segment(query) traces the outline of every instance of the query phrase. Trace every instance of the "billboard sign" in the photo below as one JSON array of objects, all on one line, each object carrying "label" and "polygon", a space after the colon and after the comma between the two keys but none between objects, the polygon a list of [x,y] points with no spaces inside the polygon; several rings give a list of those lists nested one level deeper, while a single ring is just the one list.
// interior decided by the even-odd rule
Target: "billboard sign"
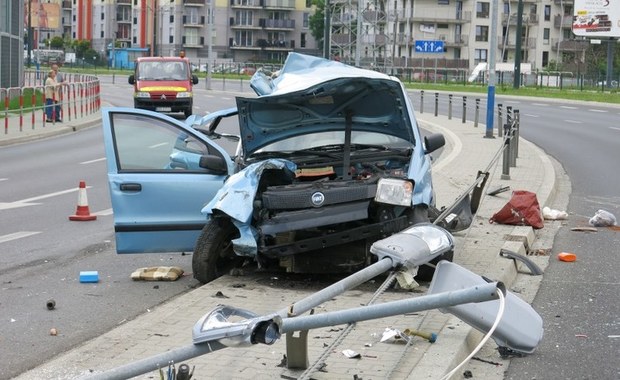
[{"label": "billboard sign", "polygon": [[[44,3],[36,1],[29,2],[30,10],[30,25],[32,28],[49,29],[56,29],[60,27],[60,4],[54,3]],[[24,25],[28,25],[28,6],[25,6],[25,16]]]},{"label": "billboard sign", "polygon": [[574,13],[572,27],[573,33],[578,36],[591,37],[620,37],[620,0],[574,0]]}]

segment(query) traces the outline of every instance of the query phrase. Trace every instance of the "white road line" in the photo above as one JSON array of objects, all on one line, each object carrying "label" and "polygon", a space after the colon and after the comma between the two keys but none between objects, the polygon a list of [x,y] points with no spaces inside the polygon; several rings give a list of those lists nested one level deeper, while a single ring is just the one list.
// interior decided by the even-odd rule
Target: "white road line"
[{"label": "white road line", "polygon": [[620,128],[616,127],[608,127],[611,129],[615,130],[619,130],[620,132]]},{"label": "white road line", "polygon": [[150,146],[149,148],[156,148],[158,147],[167,145],[167,143],[158,143],[160,144],[155,144]]},{"label": "white road line", "polygon": [[532,105],[539,106],[545,106],[543,107],[549,106],[549,104],[541,103],[532,103]]},{"label": "white road line", "polygon": [[0,243],[2,243],[27,237],[41,233],[40,231],[21,231],[23,232],[19,232],[0,236]]},{"label": "white road line", "polygon": [[578,107],[570,106],[560,106],[560,108],[569,109],[578,109]]},{"label": "white road line", "polygon": [[4,181],[8,180],[8,178],[0,178],[0,181]]},{"label": "white road line", "polygon": [[99,216],[105,216],[112,215],[113,213],[113,209],[111,208],[103,210],[94,213],[90,213]]},{"label": "white road line", "polygon": [[607,110],[593,109],[588,109],[588,111],[601,113],[605,113],[609,112]]},{"label": "white road line", "polygon": [[81,162],[80,164],[84,165],[93,163],[101,161],[105,161],[107,159],[104,157],[102,158],[100,158],[92,160]]},{"label": "white road line", "polygon": [[534,118],[538,118],[539,116],[540,115],[528,114],[524,114],[524,116],[526,116]]},{"label": "white road line", "polygon": [[[56,196],[78,191],[80,187],[75,187],[75,188],[47,194],[42,195],[35,197],[20,200],[6,203],[0,202],[0,210],[4,210],[16,208],[30,206],[34,206],[40,203],[33,203],[43,199],[50,198]],[[85,188],[90,188],[90,185]]]},{"label": "white road line", "polygon": [[582,121],[572,120],[563,120],[568,123],[579,124],[583,123]]}]

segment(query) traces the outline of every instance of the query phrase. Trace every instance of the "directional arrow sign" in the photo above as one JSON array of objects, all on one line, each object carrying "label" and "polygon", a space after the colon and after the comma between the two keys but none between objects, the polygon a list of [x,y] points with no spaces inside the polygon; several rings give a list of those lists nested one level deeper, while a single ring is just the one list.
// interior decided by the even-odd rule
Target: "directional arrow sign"
[{"label": "directional arrow sign", "polygon": [[444,53],[444,41],[438,40],[415,40],[415,51],[422,53]]}]

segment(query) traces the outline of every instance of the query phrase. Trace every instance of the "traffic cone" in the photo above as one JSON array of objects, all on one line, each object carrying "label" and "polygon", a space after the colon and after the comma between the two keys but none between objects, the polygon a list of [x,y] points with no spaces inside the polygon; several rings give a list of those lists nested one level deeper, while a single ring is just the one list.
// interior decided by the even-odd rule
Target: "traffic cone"
[{"label": "traffic cone", "polygon": [[91,215],[89,209],[87,197],[85,181],[80,181],[79,184],[78,198],[78,202],[77,209],[75,214],[69,216],[69,220],[74,221],[87,221],[96,220],[97,216],[95,215]]}]

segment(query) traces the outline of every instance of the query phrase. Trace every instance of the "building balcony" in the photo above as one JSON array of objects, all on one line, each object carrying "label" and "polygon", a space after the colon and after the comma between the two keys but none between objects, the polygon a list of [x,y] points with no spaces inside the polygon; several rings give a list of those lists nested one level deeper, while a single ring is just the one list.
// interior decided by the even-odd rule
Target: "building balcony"
[{"label": "building balcony", "polygon": [[459,24],[463,24],[471,22],[471,11],[460,11],[452,10],[448,11],[432,10],[430,11],[426,10],[422,10],[416,13],[412,18],[411,16],[411,21],[423,23],[436,23]]},{"label": "building balcony", "polygon": [[365,10],[362,12],[363,20],[366,22],[385,22],[386,20],[386,13],[382,11],[372,10]]},{"label": "building balcony", "polygon": [[262,9],[262,0],[230,0],[231,9],[232,8],[254,9]]},{"label": "building balcony", "polygon": [[293,10],[295,9],[295,0],[260,0],[263,7],[267,9]]},{"label": "building balcony", "polygon": [[183,47],[192,48],[199,48],[204,46],[204,36],[188,38],[187,36],[183,36],[182,39],[182,43]]},{"label": "building balcony", "polygon": [[338,33],[333,33],[331,37],[331,41],[336,44],[342,46],[342,45],[346,45],[355,44],[356,42],[356,37],[354,34]]},{"label": "building balcony", "polygon": [[245,30],[258,30],[262,29],[262,27],[257,25],[249,24],[245,22],[237,22],[234,17],[230,17],[229,20],[229,25],[231,29],[240,30],[240,29]]},{"label": "building balcony", "polygon": [[557,28],[572,28],[573,20],[573,16],[571,15],[563,15],[565,16],[560,15],[556,15],[554,18],[554,27]]},{"label": "building balcony", "polygon": [[361,36],[361,42],[364,44],[369,44],[377,46],[383,46],[387,44],[389,39],[387,35],[383,34],[372,34],[374,35],[367,34],[369,35],[365,35]]},{"label": "building balcony", "polygon": [[275,40],[258,39],[256,43],[257,46],[264,50],[271,51],[290,51],[294,49],[295,45],[295,40],[279,40],[273,41]]},{"label": "building balcony", "polygon": [[444,42],[444,46],[447,47],[463,47],[468,46],[468,40],[469,36],[467,35],[462,34],[462,35],[453,36],[443,35],[439,35],[439,40],[445,41]]},{"label": "building balcony", "polygon": [[201,27],[205,25],[205,16],[194,16],[194,17],[186,15],[183,15],[182,22],[183,22],[183,26],[188,27]]},{"label": "building balcony", "polygon": [[[206,5],[206,1],[204,0],[183,0],[183,4],[187,6],[196,6],[203,7]],[[211,0],[213,1],[215,0]]]},{"label": "building balcony", "polygon": [[[530,49],[535,49],[536,47],[536,38],[531,37],[529,38],[523,38],[521,42],[521,47],[523,50]],[[503,38],[498,38],[498,48],[501,48],[500,49],[504,47],[507,49],[511,49],[512,50],[516,49],[516,41],[506,41],[506,45],[504,46]]]},{"label": "building balcony", "polygon": [[[502,16],[502,26],[506,26],[509,23],[510,26],[517,26],[517,14],[507,14],[503,13]],[[539,18],[537,14],[523,14],[522,19],[522,25],[533,25],[538,24]]]},{"label": "building balcony", "polygon": [[589,41],[585,40],[566,40],[552,39],[551,42],[552,47],[554,50],[571,51],[577,52],[581,51],[585,51],[590,45]]},{"label": "building balcony", "polygon": [[259,19],[259,26],[260,26],[266,29],[281,30],[295,30],[295,20],[290,19],[288,20],[279,20],[267,19],[261,18],[263,19]]},{"label": "building balcony", "polygon": [[571,7],[574,3],[574,1],[572,0],[554,0],[554,4],[557,5],[565,5],[563,6],[571,5]]},{"label": "building balcony", "polygon": [[131,0],[116,0],[116,4],[119,5],[129,5],[130,7],[131,3]]},{"label": "building balcony", "polygon": [[71,0],[63,0],[62,3],[62,8],[65,9],[72,9],[72,4]]}]

